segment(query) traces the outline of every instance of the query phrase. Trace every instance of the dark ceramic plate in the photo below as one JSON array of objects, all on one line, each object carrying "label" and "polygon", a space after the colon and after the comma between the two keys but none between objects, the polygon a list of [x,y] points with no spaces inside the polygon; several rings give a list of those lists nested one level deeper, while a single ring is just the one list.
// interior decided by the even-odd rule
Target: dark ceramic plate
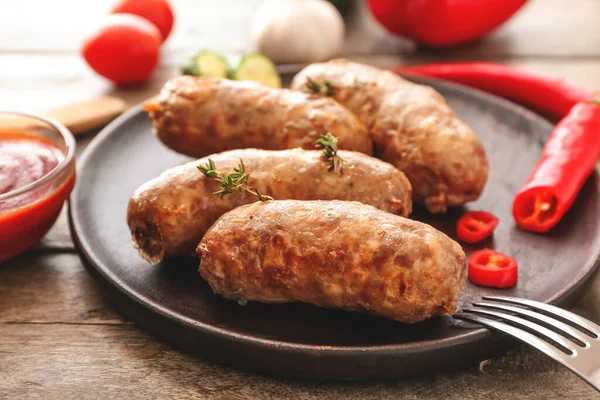
[{"label": "dark ceramic plate", "polygon": [[[470,365],[504,351],[512,342],[498,334],[445,317],[409,325],[361,314],[318,308],[303,304],[268,305],[250,302],[245,308],[214,294],[197,272],[198,260],[184,258],[169,260],[152,267],[141,259],[133,247],[125,220],[128,198],[138,186],[169,168],[189,160],[164,147],[152,134],[149,118],[137,107],[108,126],[86,149],[78,165],[78,182],[70,202],[70,218],[74,238],[89,269],[99,278],[115,305],[145,328],[180,348],[220,363],[278,375],[327,379],[379,379],[419,374]],[[492,167],[489,181],[481,199],[468,205],[467,209],[482,209],[495,213],[501,221],[492,240],[477,246],[465,246],[467,253],[482,247],[490,247],[515,257],[521,267],[517,287],[506,290],[480,288],[467,283],[459,299],[460,308],[486,295],[508,295],[556,303],[563,303],[593,273],[600,250],[600,198],[597,187],[597,174],[590,178],[571,210],[557,227],[543,236],[516,229],[511,214],[512,199],[540,155],[543,141],[552,130],[551,124],[534,114],[509,102],[462,87],[434,81],[424,81],[440,91],[458,115],[478,133],[484,144]],[[433,217],[418,209],[414,218],[430,223],[454,237],[454,225],[464,209],[454,209],[444,216]]]}]

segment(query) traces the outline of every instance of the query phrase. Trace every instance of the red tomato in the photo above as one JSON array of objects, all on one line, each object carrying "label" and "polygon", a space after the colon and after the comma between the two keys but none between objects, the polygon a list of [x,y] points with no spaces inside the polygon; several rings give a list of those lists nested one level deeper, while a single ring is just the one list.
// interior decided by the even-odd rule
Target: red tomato
[{"label": "red tomato", "polygon": [[117,14],[108,16],[99,30],[85,40],[82,50],[83,57],[94,71],[117,84],[130,84],[143,82],[149,78],[158,64],[160,51],[161,37],[160,33],[154,25],[145,19],[132,14]]},{"label": "red tomato", "polygon": [[159,30],[162,36],[162,43],[166,40],[170,33],[173,27],[174,17],[171,6],[167,0],[119,0],[111,10],[111,14],[125,13],[137,15],[142,17],[153,23]]}]

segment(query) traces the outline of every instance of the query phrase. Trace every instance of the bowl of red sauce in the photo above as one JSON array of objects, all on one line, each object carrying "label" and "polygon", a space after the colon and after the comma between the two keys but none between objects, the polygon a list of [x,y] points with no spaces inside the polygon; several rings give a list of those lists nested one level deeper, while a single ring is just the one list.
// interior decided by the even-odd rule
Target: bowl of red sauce
[{"label": "bowl of red sauce", "polygon": [[56,122],[41,116],[25,113],[0,111],[0,262],[20,254],[41,240],[55,222],[75,183],[75,139],[68,129]]}]

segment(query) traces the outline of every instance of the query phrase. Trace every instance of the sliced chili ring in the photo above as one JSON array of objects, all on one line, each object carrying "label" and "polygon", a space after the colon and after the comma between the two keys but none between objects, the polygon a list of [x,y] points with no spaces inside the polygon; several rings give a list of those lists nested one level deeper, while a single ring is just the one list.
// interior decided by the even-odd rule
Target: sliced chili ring
[{"label": "sliced chili ring", "polygon": [[477,243],[491,236],[499,223],[499,220],[496,216],[489,212],[483,211],[472,211],[464,214],[457,222],[457,235],[460,240],[466,243]]},{"label": "sliced chili ring", "polygon": [[475,252],[470,255],[468,265],[468,278],[474,284],[481,286],[501,288],[506,288],[514,286],[517,282],[518,276],[518,267],[516,261],[512,258],[494,250],[484,249]]}]

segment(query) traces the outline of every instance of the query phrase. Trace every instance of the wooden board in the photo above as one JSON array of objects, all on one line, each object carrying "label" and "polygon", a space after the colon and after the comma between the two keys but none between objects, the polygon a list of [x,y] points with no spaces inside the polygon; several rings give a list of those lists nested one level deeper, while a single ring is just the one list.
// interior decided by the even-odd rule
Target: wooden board
[{"label": "wooden board", "polygon": [[[146,328],[182,348],[220,362],[271,373],[316,378],[375,378],[404,376],[472,364],[498,353],[507,343],[506,338],[483,329],[470,327],[449,318],[434,319],[418,324],[406,325],[365,315],[322,309],[300,304],[268,305],[252,303],[245,308],[214,295],[197,272],[197,260],[184,258],[168,260],[155,267],[149,267],[134,250],[125,221],[127,201],[135,188],[163,171],[189,159],[165,148],[152,134],[149,119],[138,107],[108,127],[86,150],[80,162],[80,182],[71,199],[71,220],[83,257],[120,309]],[[564,301],[590,274],[600,253],[600,199],[595,175],[587,184],[572,211],[551,233],[542,236],[518,230],[511,221],[510,205],[515,192],[526,178],[540,154],[544,139],[553,127],[540,117],[508,102],[459,86],[431,81],[453,108],[482,137],[491,165],[490,179],[481,199],[469,205],[468,209],[484,209],[494,212],[502,222],[493,239],[479,246],[465,246],[467,252],[483,247],[492,247],[515,257],[521,265],[520,281],[515,288],[507,290],[485,289],[468,284],[458,300],[461,308],[486,295],[501,294],[552,302]],[[444,216],[433,216],[421,210],[412,215],[454,236],[456,220],[464,210],[454,209]]]},{"label": "wooden board", "polygon": [[[392,382],[362,383],[279,380],[262,375],[250,374],[207,362],[177,350],[140,329],[114,312],[74,254],[33,255],[29,253],[0,268],[0,380],[0,398],[17,399],[43,398],[48,400],[114,398],[144,399],[187,399],[196,397],[209,400],[320,399],[328,400],[351,399],[474,400],[484,398],[509,400],[534,399],[597,399],[596,391],[558,363],[524,344],[502,357],[484,362],[470,369],[446,372],[433,376],[400,380]],[[593,284],[572,310],[594,321],[600,320],[600,278]]]}]

